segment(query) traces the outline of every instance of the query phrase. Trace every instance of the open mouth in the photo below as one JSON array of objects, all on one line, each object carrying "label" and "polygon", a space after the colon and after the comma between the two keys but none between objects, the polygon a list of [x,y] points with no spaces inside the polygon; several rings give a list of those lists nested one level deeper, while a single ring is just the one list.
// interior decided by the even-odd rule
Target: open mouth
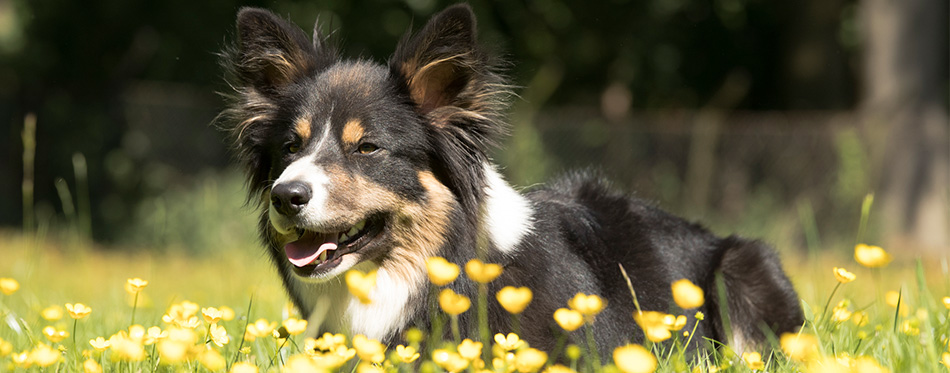
[{"label": "open mouth", "polygon": [[320,232],[298,229],[299,235],[297,239],[283,246],[288,259],[294,266],[294,270],[298,275],[306,277],[316,274],[327,272],[340,264],[344,255],[359,251],[372,241],[383,228],[383,219],[379,217],[373,217],[362,220],[347,229],[335,232]]}]

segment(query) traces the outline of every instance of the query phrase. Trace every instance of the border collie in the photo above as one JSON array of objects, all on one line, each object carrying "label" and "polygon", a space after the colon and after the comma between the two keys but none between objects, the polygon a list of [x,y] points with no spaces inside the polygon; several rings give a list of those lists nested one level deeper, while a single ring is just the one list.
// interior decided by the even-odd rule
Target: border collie
[{"label": "border collie", "polygon": [[[521,336],[536,348],[552,350],[558,328],[551,315],[578,292],[601,295],[608,305],[592,325],[601,352],[644,336],[633,320],[634,302],[619,265],[625,268],[643,310],[676,311],[670,283],[686,277],[707,293],[696,335],[732,344],[737,350],[766,347],[768,335],[797,330],[803,319],[798,299],[773,250],[763,243],[734,236],[723,238],[661,210],[651,204],[615,191],[596,173],[577,172],[523,194],[509,185],[487,155],[507,129],[504,112],[512,93],[493,60],[477,45],[475,17],[469,6],[460,3],[437,14],[419,31],[401,39],[388,63],[342,58],[316,26],[311,39],[295,24],[262,9],[244,8],[238,12],[236,43],[222,54],[234,92],[224,115],[237,157],[246,169],[251,203],[261,203],[259,232],[293,302],[311,320],[311,334],[327,331],[361,334],[392,344],[403,341],[403,331],[413,326],[427,329],[435,302],[427,277],[426,258],[440,255],[461,266],[473,257],[504,266],[504,273],[489,285],[490,294],[507,285],[531,287],[535,298],[521,316]],[[364,304],[349,294],[341,276],[350,269],[377,270],[377,285],[371,293],[372,303]],[[489,322],[492,332],[511,331],[509,314],[489,295]],[[463,275],[447,287],[476,300],[477,285]],[[459,316],[463,332],[475,330],[474,310]],[[695,310],[687,311],[687,331],[693,327]]]}]

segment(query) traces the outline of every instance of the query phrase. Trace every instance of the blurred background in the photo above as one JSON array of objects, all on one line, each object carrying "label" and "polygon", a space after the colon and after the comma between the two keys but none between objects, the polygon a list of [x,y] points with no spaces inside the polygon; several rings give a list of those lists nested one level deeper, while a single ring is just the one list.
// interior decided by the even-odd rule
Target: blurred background
[{"label": "blurred background", "polygon": [[[784,250],[818,250],[835,246],[850,250],[857,236],[862,202],[870,192],[875,195],[867,232],[856,239],[886,245],[893,252],[946,254],[950,241],[950,165],[948,1],[944,0],[804,0],[792,2],[757,0],[550,0],[473,1],[483,45],[511,63],[507,70],[520,95],[511,109],[512,136],[493,156],[514,185],[532,186],[573,168],[601,168],[619,187],[724,234],[731,232],[764,237]],[[234,17],[240,6],[264,6],[309,30],[318,16],[342,47],[344,55],[385,61],[408,28],[417,29],[434,13],[455,1],[430,0],[380,1],[348,0],[302,1],[134,1],[0,0],[0,223],[0,227],[97,243],[97,247],[212,253],[255,242],[256,231],[251,209],[244,206],[243,179],[230,160],[224,136],[211,125],[224,103],[218,92],[228,92],[216,54],[234,38]]]}]

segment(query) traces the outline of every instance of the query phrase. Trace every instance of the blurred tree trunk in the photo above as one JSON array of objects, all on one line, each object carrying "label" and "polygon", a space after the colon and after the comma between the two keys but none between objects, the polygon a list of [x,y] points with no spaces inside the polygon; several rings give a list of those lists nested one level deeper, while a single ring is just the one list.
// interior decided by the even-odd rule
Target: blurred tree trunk
[{"label": "blurred tree trunk", "polygon": [[950,126],[947,113],[946,98],[948,79],[948,2],[944,0],[862,0],[861,5],[865,52],[863,112],[870,140],[872,159],[880,172],[876,185],[883,209],[880,220],[883,224],[885,242],[898,248],[914,248],[944,253],[950,242],[950,203],[947,198],[950,185]]}]

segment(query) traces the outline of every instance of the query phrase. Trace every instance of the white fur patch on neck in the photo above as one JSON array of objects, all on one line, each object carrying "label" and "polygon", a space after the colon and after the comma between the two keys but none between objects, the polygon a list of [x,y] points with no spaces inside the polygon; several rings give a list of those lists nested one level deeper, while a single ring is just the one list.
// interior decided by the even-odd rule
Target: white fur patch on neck
[{"label": "white fur patch on neck", "polygon": [[377,272],[377,281],[376,286],[370,293],[371,304],[364,304],[350,294],[345,313],[352,335],[362,334],[370,338],[381,340],[385,339],[402,327],[408,322],[410,314],[415,314],[414,310],[410,310],[409,300],[414,290],[419,288],[419,284],[408,284],[398,276],[394,276],[384,268],[379,268]]},{"label": "white fur patch on neck", "polygon": [[500,252],[507,254],[512,253],[521,241],[533,228],[533,219],[534,209],[530,202],[507,183],[492,165],[488,164],[484,167],[486,181],[485,194],[485,200],[482,206],[482,218],[483,228],[491,241]]},{"label": "white fur patch on neck", "polygon": [[[314,332],[310,335],[317,335],[317,330],[331,331],[335,333],[346,332],[352,335],[361,334],[374,339],[383,340],[403,327],[416,312],[408,300],[420,289],[424,289],[424,285],[407,283],[402,277],[393,275],[385,268],[377,268],[377,284],[370,293],[371,304],[364,304],[350,294],[341,276],[330,282],[317,284],[295,281],[295,288],[300,289],[304,297],[304,301],[314,305],[313,312],[308,317]],[[376,267],[370,263],[364,262],[354,268],[367,273]]]}]

